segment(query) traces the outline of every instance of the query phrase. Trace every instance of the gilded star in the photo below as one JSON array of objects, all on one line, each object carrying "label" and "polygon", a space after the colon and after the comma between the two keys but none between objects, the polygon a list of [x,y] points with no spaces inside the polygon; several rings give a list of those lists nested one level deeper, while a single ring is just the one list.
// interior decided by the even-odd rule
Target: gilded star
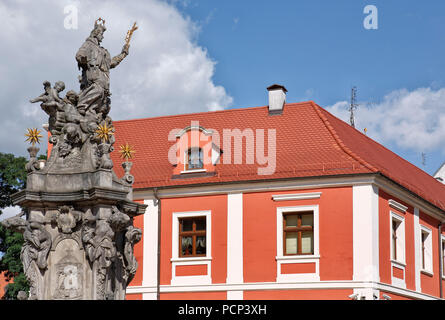
[{"label": "gilded star", "polygon": [[98,127],[95,132],[96,132],[98,136],[102,141],[104,143],[109,141],[110,140],[110,136],[114,134],[114,129],[112,125],[108,126],[105,122],[103,124],[99,124]]},{"label": "gilded star", "polygon": [[123,159],[128,160],[132,159],[133,155],[135,152],[132,146],[128,144],[128,141],[125,145],[121,145],[120,148],[120,152],[122,160]]},{"label": "gilded star", "polygon": [[40,134],[41,131],[35,128],[31,129],[29,128],[28,127],[27,132],[24,136],[28,138],[24,141],[26,142],[27,141],[34,146],[36,143],[40,143],[40,138],[44,137]]}]

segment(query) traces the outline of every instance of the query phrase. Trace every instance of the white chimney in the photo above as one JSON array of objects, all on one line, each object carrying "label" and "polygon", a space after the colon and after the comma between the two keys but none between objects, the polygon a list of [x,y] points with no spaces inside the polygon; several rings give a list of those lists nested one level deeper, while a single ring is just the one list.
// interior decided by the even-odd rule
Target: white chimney
[{"label": "white chimney", "polygon": [[267,89],[269,93],[269,113],[274,114],[281,114],[283,108],[286,101],[286,94],[287,90],[284,86],[276,84],[270,85]]}]

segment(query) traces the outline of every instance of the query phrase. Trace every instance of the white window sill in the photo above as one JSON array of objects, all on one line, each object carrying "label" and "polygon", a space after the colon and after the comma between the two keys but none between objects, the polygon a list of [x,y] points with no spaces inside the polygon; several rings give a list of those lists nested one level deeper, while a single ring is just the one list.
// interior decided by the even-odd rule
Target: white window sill
[{"label": "white window sill", "polygon": [[321,257],[318,255],[293,255],[291,256],[276,256],[276,260],[278,261],[289,260],[311,260],[318,259]]},{"label": "white window sill", "polygon": [[171,258],[170,261],[173,262],[207,262],[212,260],[212,258],[210,257],[190,257],[186,258]]},{"label": "white window sill", "polygon": [[428,270],[423,269],[419,270],[424,274],[432,277],[433,276],[434,276],[433,272]]},{"label": "white window sill", "polygon": [[195,173],[199,173],[206,172],[206,169],[195,169],[191,170],[187,170],[181,171],[181,174]]},{"label": "white window sill", "polygon": [[394,265],[402,267],[404,268],[406,267],[406,263],[404,262],[399,261],[397,260],[391,259],[391,263],[396,264]]}]

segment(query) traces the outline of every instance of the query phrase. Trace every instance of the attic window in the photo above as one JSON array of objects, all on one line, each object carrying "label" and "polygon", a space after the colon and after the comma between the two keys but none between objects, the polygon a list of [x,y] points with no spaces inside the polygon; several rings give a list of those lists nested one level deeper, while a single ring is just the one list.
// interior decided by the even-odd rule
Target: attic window
[{"label": "attic window", "polygon": [[200,148],[195,147],[193,148],[189,148],[186,155],[185,169],[188,171],[193,170],[199,170],[204,168],[203,153],[202,149]]}]

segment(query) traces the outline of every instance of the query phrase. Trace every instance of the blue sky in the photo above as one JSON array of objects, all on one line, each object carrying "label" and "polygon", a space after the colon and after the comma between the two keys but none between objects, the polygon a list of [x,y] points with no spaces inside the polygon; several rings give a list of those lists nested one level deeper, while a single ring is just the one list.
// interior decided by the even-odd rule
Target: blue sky
[{"label": "blue sky", "polygon": [[[214,79],[216,83],[223,85],[234,98],[235,105],[261,105],[265,100],[257,92],[272,82],[282,82],[289,87],[289,100],[298,100],[306,97],[305,90],[313,90],[313,98],[324,105],[349,97],[351,84],[359,87],[361,99],[377,99],[394,89],[402,87],[412,89],[430,84],[443,85],[445,70],[445,3],[440,1],[397,1],[393,0],[377,1],[338,0],[332,1],[319,0],[279,1],[230,1],[191,1],[185,6],[177,4],[180,10],[202,25],[198,41],[218,63]],[[375,4],[379,11],[379,30],[366,30],[363,26],[363,8],[369,4]]]},{"label": "blue sky", "polygon": [[[190,1],[174,1],[178,9],[199,25],[198,43],[207,49],[210,57],[217,62],[213,80],[218,85],[222,85],[233,98],[232,107],[258,106],[267,104],[265,87],[273,83],[282,83],[288,90],[287,102],[313,100],[322,106],[330,106],[339,101],[349,101],[351,88],[354,84],[358,89],[359,108],[381,102],[384,96],[395,90],[404,89],[410,91],[426,87],[436,90],[445,86],[445,1],[403,1],[387,0],[383,1],[347,0],[326,1],[322,0],[276,1]],[[444,162],[445,157],[440,147],[426,150],[426,166],[422,165],[421,150],[399,145],[390,141],[384,145],[431,174]],[[368,30],[363,27],[363,21],[367,15],[362,12],[366,5],[375,5],[378,10],[378,30]]]}]

